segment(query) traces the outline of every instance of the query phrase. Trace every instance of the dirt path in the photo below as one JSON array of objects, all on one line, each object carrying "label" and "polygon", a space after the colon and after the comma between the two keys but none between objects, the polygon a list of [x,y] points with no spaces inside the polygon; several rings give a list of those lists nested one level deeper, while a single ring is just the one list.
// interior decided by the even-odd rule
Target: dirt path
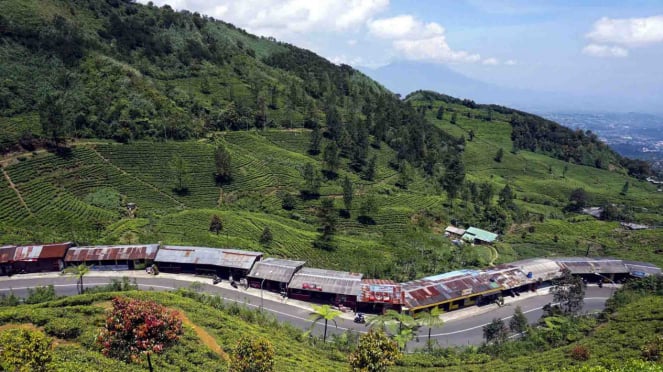
[{"label": "dirt path", "polygon": [[19,190],[17,189],[15,185],[12,181],[9,175],[6,171],[6,170],[2,169],[3,174],[8,183],[10,188],[13,189],[17,196],[22,206],[27,210],[30,215],[32,215],[32,213],[22,197]]},{"label": "dirt path", "polygon": [[180,311],[180,315],[184,324],[192,328],[199,338],[203,344],[210,348],[214,352],[226,361],[229,361],[229,357],[227,353],[222,349],[213,337],[207,331],[191,322],[188,318],[184,313]]}]

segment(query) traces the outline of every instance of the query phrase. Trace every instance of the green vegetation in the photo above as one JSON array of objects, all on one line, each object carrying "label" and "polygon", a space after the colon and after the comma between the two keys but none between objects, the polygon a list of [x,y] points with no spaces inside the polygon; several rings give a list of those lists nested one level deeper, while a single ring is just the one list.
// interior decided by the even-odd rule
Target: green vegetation
[{"label": "green vegetation", "polygon": [[[155,370],[185,369],[192,371],[226,371],[229,367],[229,356],[236,355],[237,346],[242,338],[258,339],[265,334],[269,334],[273,349],[273,371],[315,370],[322,371],[347,369],[347,355],[332,348],[319,348],[308,344],[301,331],[289,326],[280,324],[269,316],[233,303],[224,303],[220,298],[184,290],[174,293],[161,293],[130,291],[87,294],[30,305],[21,305],[10,307],[0,307],[0,334],[4,336],[7,330],[28,326],[40,334],[45,334],[54,339],[51,360],[47,370],[70,371],[86,371],[92,366],[99,371],[144,371],[148,368],[146,358],[127,363],[102,355],[102,349],[97,343],[97,336],[106,323],[108,312],[112,305],[110,301],[119,295],[131,302],[154,302],[171,310],[177,310],[183,317],[183,333],[178,341],[159,354],[155,353],[150,356]],[[3,342],[3,346],[12,344]],[[18,356],[28,354],[12,354]]]}]

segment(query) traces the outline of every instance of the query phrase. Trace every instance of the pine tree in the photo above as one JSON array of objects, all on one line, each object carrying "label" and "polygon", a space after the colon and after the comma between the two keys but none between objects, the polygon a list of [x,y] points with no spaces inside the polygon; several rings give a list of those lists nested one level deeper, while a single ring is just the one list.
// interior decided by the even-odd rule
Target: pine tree
[{"label": "pine tree", "polygon": [[454,112],[451,118],[451,124],[457,124],[457,114],[458,113]]},{"label": "pine tree", "polygon": [[375,178],[376,169],[377,163],[376,165],[377,159],[375,155],[371,157],[364,173],[364,179],[371,181]]},{"label": "pine tree", "polygon": [[504,154],[503,148],[499,148],[494,158],[495,161],[497,162],[501,162]]},{"label": "pine tree", "polygon": [[346,211],[349,214],[350,209],[351,210],[353,198],[353,186],[349,178],[347,176],[344,178],[343,185],[343,200]]},{"label": "pine tree", "polygon": [[309,144],[308,153],[311,155],[316,155],[320,153],[320,147],[322,139],[322,135],[319,127],[316,123],[310,135],[310,140]]},{"label": "pine tree", "polygon": [[340,163],[338,146],[337,146],[336,142],[332,141],[327,144],[324,150],[323,155],[323,160],[325,164],[327,170],[331,175],[335,175],[337,170]]},{"label": "pine tree", "polygon": [[440,106],[437,111],[436,118],[439,120],[443,120],[444,114],[444,107],[442,106]]}]

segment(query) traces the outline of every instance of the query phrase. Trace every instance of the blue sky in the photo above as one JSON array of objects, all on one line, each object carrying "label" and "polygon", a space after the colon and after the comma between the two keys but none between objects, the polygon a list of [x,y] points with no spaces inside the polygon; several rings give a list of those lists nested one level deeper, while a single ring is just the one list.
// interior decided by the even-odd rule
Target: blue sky
[{"label": "blue sky", "polygon": [[[346,63],[366,71],[396,62],[440,64],[473,79],[505,88],[590,98],[596,103],[593,108],[608,111],[663,111],[663,67],[663,0],[637,1],[583,0],[572,1],[502,0],[275,0],[155,0],[156,5],[169,4],[175,8],[196,11],[227,21],[258,35],[271,36],[311,50],[337,63]],[[566,109],[561,100],[558,109]]]}]

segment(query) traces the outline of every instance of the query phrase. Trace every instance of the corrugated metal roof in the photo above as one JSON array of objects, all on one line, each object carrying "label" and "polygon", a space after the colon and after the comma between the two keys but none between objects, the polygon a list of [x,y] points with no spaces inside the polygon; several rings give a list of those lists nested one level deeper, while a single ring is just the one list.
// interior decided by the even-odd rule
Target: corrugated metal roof
[{"label": "corrugated metal roof", "polygon": [[302,267],[305,263],[305,261],[297,261],[284,259],[268,258],[264,260],[256,262],[250,272],[247,276],[251,278],[264,279],[278,282],[289,283],[294,273]]},{"label": "corrugated metal roof", "polygon": [[158,250],[156,257],[156,262],[164,262],[188,264],[201,264],[243,269],[249,270],[254,263],[263,253],[257,252],[228,249],[201,247],[169,246],[164,246]]},{"label": "corrugated metal roof", "polygon": [[625,273],[629,273],[629,269],[624,264],[622,260],[606,258],[571,257],[567,258],[562,258],[554,259],[562,266],[569,269],[572,274],[588,274],[597,273],[606,274]]},{"label": "corrugated metal roof", "polygon": [[361,288],[361,279],[364,274],[313,268],[303,268],[295,273],[290,281],[289,288],[299,289],[346,295],[359,295]]},{"label": "corrugated metal roof", "polygon": [[15,246],[4,246],[0,247],[0,264],[5,263],[7,263],[13,261],[15,253]]},{"label": "corrugated metal roof", "polygon": [[156,256],[159,244],[152,244],[150,245],[129,245],[107,246],[74,247],[69,249],[65,257],[65,262],[105,261],[128,260],[153,260]]},{"label": "corrugated metal roof", "polygon": [[405,303],[411,308],[417,308],[430,306],[448,301],[457,298],[468,296],[475,294],[494,292],[501,290],[500,285],[490,281],[490,276],[484,273],[474,271],[438,280],[427,280],[425,279],[402,283],[402,289],[405,293]]},{"label": "corrugated metal roof", "polygon": [[503,265],[497,267],[485,270],[485,275],[488,275],[490,281],[499,285],[504,289],[516,288],[530,282],[525,273],[520,268]]},{"label": "corrugated metal roof", "polygon": [[490,243],[494,242],[497,239],[498,235],[494,233],[474,227],[469,227],[465,232],[462,238],[464,240],[468,240],[472,241],[472,240],[476,239]]},{"label": "corrugated metal roof", "polygon": [[67,250],[73,243],[68,242],[66,243],[57,243],[41,245],[36,245],[20,246],[16,247],[14,255],[14,261],[35,261],[39,259],[43,259],[64,258]]},{"label": "corrugated metal roof", "polygon": [[507,266],[518,267],[527,275],[531,272],[531,280],[536,281],[540,279],[543,281],[551,280],[560,276],[562,267],[558,263],[553,260],[542,258],[536,258],[534,259],[526,259],[506,264]]},{"label": "corrugated metal roof", "polygon": [[458,235],[462,236],[466,232],[465,229],[458,228],[454,226],[450,225],[445,230],[445,232],[447,232]]},{"label": "corrugated metal roof", "polygon": [[650,263],[634,261],[622,261],[629,270],[631,275],[638,277],[642,277],[652,275],[662,275],[662,269]]},{"label": "corrugated metal roof", "polygon": [[381,303],[402,304],[402,296],[401,285],[391,280],[377,279],[362,279],[361,284],[361,290],[358,299],[359,302],[372,303]]}]

